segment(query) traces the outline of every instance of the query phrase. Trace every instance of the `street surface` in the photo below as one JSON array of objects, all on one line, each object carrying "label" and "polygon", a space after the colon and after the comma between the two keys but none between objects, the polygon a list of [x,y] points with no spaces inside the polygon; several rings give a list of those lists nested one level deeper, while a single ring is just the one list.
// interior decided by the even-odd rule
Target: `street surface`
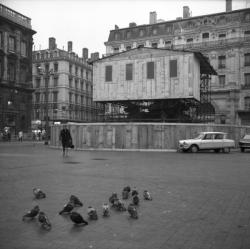
[{"label": "street surface", "polygon": [[[229,154],[204,152],[195,154],[185,153],[137,152],[71,151],[68,157],[63,158],[61,150],[47,147],[41,143],[31,142],[0,143],[0,195],[1,199],[0,226],[0,249],[7,249],[112,249],[250,249],[250,152],[242,153],[234,151]],[[110,218],[103,218],[101,214],[102,203],[107,202],[112,192],[117,192],[121,198],[122,188],[128,185],[136,186],[139,191],[141,199],[138,210],[139,214],[139,220],[132,220],[127,212],[119,213],[112,209]],[[89,221],[89,225],[84,227],[75,227],[67,216],[60,216],[58,213],[69,198],[71,194],[78,196],[84,203],[83,207],[75,209],[87,220],[87,207],[91,205],[97,209],[99,216],[98,221]],[[52,231],[44,231],[36,219],[32,221],[22,221],[22,216],[36,204],[47,214],[52,224]],[[41,188],[47,195],[46,199],[34,200],[32,190],[35,187]],[[146,201],[142,199],[142,193],[145,188],[153,195],[153,201]],[[129,199],[126,204],[130,203]]]}]

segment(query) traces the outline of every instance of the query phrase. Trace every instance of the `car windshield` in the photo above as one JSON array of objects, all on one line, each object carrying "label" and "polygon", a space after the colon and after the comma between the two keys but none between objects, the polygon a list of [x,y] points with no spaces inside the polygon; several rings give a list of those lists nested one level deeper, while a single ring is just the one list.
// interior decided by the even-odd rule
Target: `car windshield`
[{"label": "car windshield", "polygon": [[242,138],[245,139],[249,139],[250,141],[250,135],[248,134],[247,134]]},{"label": "car windshield", "polygon": [[193,139],[201,139],[205,136],[203,135],[205,134],[201,133],[196,137]]}]

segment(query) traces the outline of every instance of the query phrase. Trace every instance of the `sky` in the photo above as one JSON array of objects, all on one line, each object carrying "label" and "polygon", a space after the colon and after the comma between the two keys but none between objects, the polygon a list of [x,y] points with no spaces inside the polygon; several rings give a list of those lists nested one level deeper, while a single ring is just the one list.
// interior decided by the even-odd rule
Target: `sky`
[{"label": "sky", "polygon": [[[134,22],[138,25],[149,24],[149,12],[153,11],[157,11],[157,19],[162,19],[166,21],[172,20],[182,16],[183,6],[189,6],[193,17],[196,16],[222,12],[225,11],[225,0],[0,0],[0,3],[30,18],[31,18],[32,29],[38,32],[33,36],[34,44],[34,50],[43,49],[48,49],[48,37],[55,37],[58,48],[67,50],[67,41],[73,41],[73,51],[77,53],[81,58],[83,47],[89,48],[89,54],[95,52],[99,52],[100,56],[106,53],[104,42],[108,40],[109,33],[117,24],[119,28],[124,28],[128,27],[130,22]],[[250,0],[233,0],[232,8],[233,10],[245,8],[250,8]]]}]

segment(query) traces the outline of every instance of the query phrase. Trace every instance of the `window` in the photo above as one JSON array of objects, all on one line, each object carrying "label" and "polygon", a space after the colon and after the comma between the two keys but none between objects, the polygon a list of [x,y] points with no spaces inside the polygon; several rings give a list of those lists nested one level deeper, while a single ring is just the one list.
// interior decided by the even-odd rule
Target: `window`
[{"label": "window", "polygon": [[0,79],[2,77],[3,73],[3,61],[0,57]]},{"label": "window", "polygon": [[127,37],[128,39],[131,38],[131,32],[129,30],[127,33]]},{"label": "window", "polygon": [[57,102],[58,100],[58,92],[53,92],[53,102]]},{"label": "window", "polygon": [[119,47],[114,47],[114,53],[119,53]]},{"label": "window", "polygon": [[15,81],[15,72],[16,68],[14,63],[9,63],[8,66],[8,80],[11,81]]},{"label": "window", "polygon": [[165,47],[171,47],[172,42],[170,41],[165,41]]},{"label": "window", "polygon": [[158,46],[158,43],[152,43],[152,47],[155,48],[159,47]]},{"label": "window", "polygon": [[75,104],[78,104],[78,95],[76,93],[75,98]]},{"label": "window", "polygon": [[78,89],[78,81],[79,80],[75,79],[75,89]]},{"label": "window", "polygon": [[69,93],[69,102],[72,103],[72,93]]},{"label": "window", "polygon": [[54,87],[57,87],[58,85],[58,77],[55,77],[54,80]]},{"label": "window", "polygon": [[246,66],[250,66],[250,53],[248,53],[244,55],[245,63],[244,65]]},{"label": "window", "polygon": [[209,33],[203,33],[202,35],[202,39],[209,39]]},{"label": "window", "polygon": [[54,72],[58,72],[58,63],[54,63]]},{"label": "window", "polygon": [[218,35],[219,39],[221,39],[226,38],[226,34],[222,33],[224,34],[219,34],[219,37]]},{"label": "window", "polygon": [[77,77],[78,73],[78,67],[75,67],[75,74]]},{"label": "window", "polygon": [[26,66],[21,66],[20,69],[20,81],[21,83],[25,83],[26,82],[27,70]]},{"label": "window", "polygon": [[108,82],[112,81],[112,66],[110,65],[108,66],[106,66],[105,69],[105,81]]},{"label": "window", "polygon": [[72,88],[72,78],[69,78],[69,87]]},{"label": "window", "polygon": [[139,43],[138,48],[143,48],[144,46],[144,44],[140,44]]},{"label": "window", "polygon": [[170,60],[170,77],[177,77],[177,60]]},{"label": "window", "polygon": [[81,73],[81,78],[83,78],[83,69],[81,67],[80,75]]},{"label": "window", "polygon": [[9,44],[8,45],[9,51],[13,51],[14,53],[15,49],[15,37],[9,36]]},{"label": "window", "polygon": [[219,139],[217,140],[222,139],[223,139],[224,135],[223,137],[223,134],[215,134],[214,140],[215,139]]},{"label": "window", "polygon": [[80,84],[81,91],[83,91],[83,81],[81,81]]},{"label": "window", "polygon": [[27,55],[27,47],[26,42],[22,41],[21,44],[21,56],[22,56],[26,57]]},{"label": "window", "polygon": [[245,110],[250,110],[250,97],[245,97],[244,100],[245,106]]},{"label": "window", "polygon": [[40,81],[41,83],[40,79],[36,79],[36,88],[40,88]]},{"label": "window", "polygon": [[247,73],[244,75],[245,79],[245,87],[250,88],[250,73]]},{"label": "window", "polygon": [[35,95],[35,99],[36,103],[39,103],[40,101],[40,93],[36,93]]},{"label": "window", "polygon": [[45,72],[48,73],[49,73],[49,64],[45,64]]},{"label": "window", "polygon": [[220,87],[224,87],[225,85],[225,75],[220,75],[219,78],[219,85]]},{"label": "window", "polygon": [[84,101],[84,97],[82,95],[81,97],[81,105],[83,105]]},{"label": "window", "polygon": [[222,68],[226,68],[226,56],[219,56],[218,59],[218,68],[221,69]]},{"label": "window", "polygon": [[187,43],[192,43],[193,42],[193,38],[188,38],[187,41]]},{"label": "window", "polygon": [[206,134],[203,139],[205,140],[209,140],[213,139],[213,134]]},{"label": "window", "polygon": [[126,49],[126,50],[130,50],[131,48],[131,46],[127,46]]},{"label": "window", "polygon": [[154,79],[154,62],[147,62],[147,79]]},{"label": "window", "polygon": [[4,47],[3,46],[3,34],[4,33],[0,32],[0,48]]},{"label": "window", "polygon": [[126,64],[126,80],[132,80],[133,78],[133,64]]},{"label": "window", "polygon": [[72,66],[73,65],[69,64],[69,72],[71,75],[72,71]]},{"label": "window", "polygon": [[244,35],[249,36],[250,34],[250,30],[248,30],[244,32]]}]

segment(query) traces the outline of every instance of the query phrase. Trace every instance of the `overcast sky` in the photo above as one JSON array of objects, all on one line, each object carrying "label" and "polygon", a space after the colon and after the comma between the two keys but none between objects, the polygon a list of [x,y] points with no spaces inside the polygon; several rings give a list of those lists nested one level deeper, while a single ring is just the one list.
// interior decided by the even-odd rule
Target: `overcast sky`
[{"label": "overcast sky", "polygon": [[[31,18],[32,27],[37,33],[32,37],[34,38],[35,50],[48,48],[48,37],[55,37],[58,48],[67,50],[67,41],[73,41],[73,51],[82,57],[82,48],[86,46],[89,50],[89,54],[93,52],[100,52],[101,55],[106,53],[104,42],[108,40],[109,31],[113,29],[115,24],[122,28],[127,28],[130,22],[134,22],[140,25],[149,23],[149,11],[157,11],[157,19],[172,20],[182,16],[183,6],[189,6],[193,16],[222,12],[225,11],[225,0],[0,0],[1,3],[30,18]],[[245,8],[250,8],[250,0],[233,0],[233,10]]]}]

